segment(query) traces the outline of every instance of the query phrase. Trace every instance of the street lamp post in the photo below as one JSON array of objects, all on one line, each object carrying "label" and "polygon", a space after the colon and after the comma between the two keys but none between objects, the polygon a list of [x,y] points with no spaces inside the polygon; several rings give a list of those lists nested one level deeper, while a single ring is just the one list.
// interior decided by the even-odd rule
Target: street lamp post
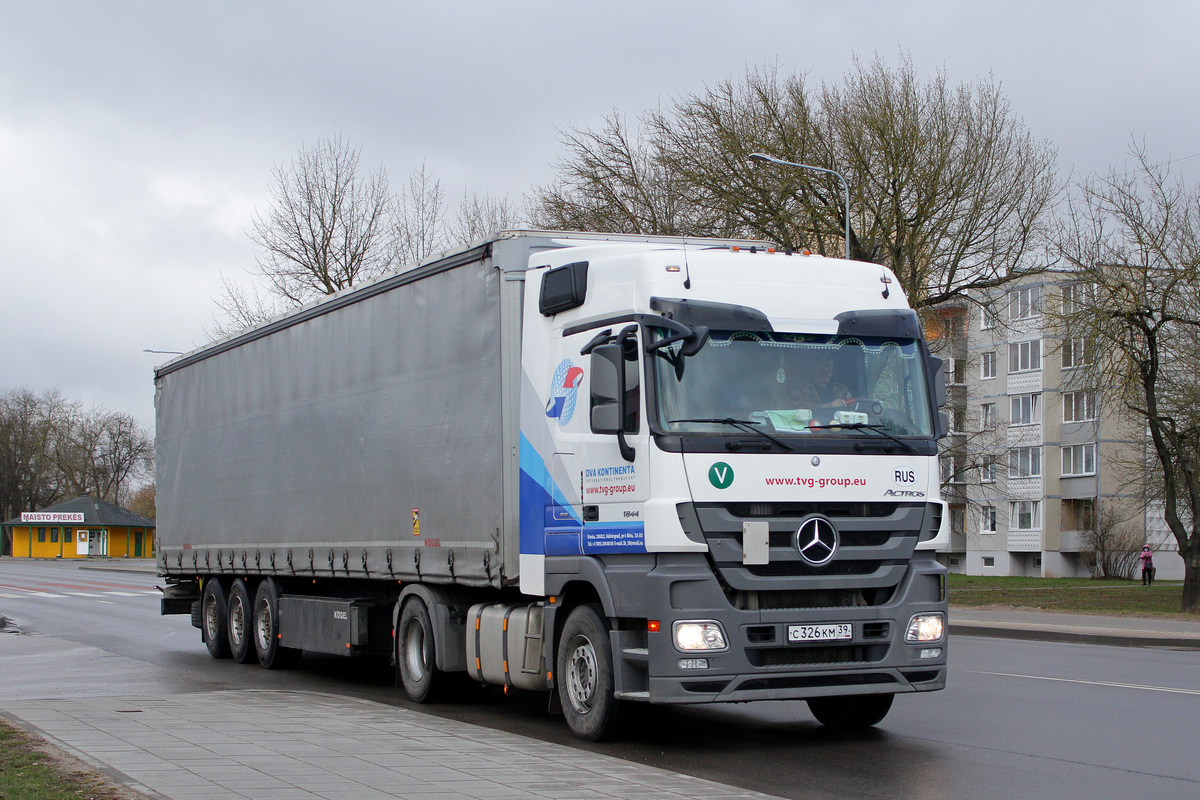
[{"label": "street lamp post", "polygon": [[842,175],[830,169],[783,160],[761,153],[753,153],[748,157],[753,161],[773,164],[821,172],[835,176],[842,184],[844,195],[845,241],[845,258],[850,259],[850,243],[849,192],[848,183]]}]

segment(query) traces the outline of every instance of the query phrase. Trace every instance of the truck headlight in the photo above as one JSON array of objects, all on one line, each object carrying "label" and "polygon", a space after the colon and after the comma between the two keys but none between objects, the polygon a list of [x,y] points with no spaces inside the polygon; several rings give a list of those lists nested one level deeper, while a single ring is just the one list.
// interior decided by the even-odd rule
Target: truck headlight
[{"label": "truck headlight", "polygon": [[728,642],[724,631],[719,622],[705,620],[703,621],[676,621],[673,625],[673,632],[674,642],[677,649],[684,652],[695,652],[699,651],[712,652],[728,650]]},{"label": "truck headlight", "polygon": [[913,615],[910,621],[905,634],[905,641],[910,643],[939,641],[944,636],[944,615],[940,612]]}]

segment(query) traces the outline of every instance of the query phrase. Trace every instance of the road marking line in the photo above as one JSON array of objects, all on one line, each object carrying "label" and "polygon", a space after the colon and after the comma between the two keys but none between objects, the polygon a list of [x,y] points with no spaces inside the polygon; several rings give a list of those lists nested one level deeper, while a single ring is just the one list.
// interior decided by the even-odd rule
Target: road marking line
[{"label": "road marking line", "polygon": [[68,595],[37,591],[32,591],[28,593],[32,596],[35,596],[49,598],[64,598]]},{"label": "road marking line", "polygon": [[117,591],[105,591],[104,594],[109,595],[132,597],[140,596],[144,593]]},{"label": "road marking line", "polygon": [[79,592],[67,592],[66,594],[73,596],[88,597],[100,597],[103,595],[93,593]]},{"label": "road marking line", "polygon": [[0,594],[0,598],[13,599],[21,599],[27,596],[26,595],[6,594]]},{"label": "road marking line", "polygon": [[1191,695],[1200,695],[1200,690],[1195,690],[1134,684],[1115,682],[1060,678],[1053,677],[981,671],[974,671],[978,674],[1006,677],[1022,678],[1058,682],[1063,682],[1117,688],[1137,689],[1142,690]]}]

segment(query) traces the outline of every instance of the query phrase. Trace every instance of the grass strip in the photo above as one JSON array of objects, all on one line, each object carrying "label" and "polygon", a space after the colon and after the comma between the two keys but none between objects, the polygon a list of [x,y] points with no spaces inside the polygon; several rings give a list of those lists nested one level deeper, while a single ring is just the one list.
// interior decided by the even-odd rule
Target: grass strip
[{"label": "grass strip", "polygon": [[78,760],[52,746],[40,737],[15,727],[5,720],[0,719],[0,800],[144,800],[144,796],[130,788],[117,785]]},{"label": "grass strip", "polygon": [[1190,620],[1200,619],[1200,615],[1181,613],[1182,583],[1166,582],[1145,586],[1138,581],[1078,578],[1043,578],[976,576],[950,574],[949,579],[950,605],[962,608],[1023,608],[1062,612],[1105,615],[1153,617]]}]

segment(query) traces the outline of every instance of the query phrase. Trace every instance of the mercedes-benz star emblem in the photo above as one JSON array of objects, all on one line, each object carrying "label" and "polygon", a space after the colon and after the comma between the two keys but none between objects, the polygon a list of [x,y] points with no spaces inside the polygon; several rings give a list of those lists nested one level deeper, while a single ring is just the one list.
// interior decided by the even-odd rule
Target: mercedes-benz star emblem
[{"label": "mercedes-benz star emblem", "polygon": [[811,566],[822,567],[832,561],[837,551],[839,543],[839,535],[837,530],[829,520],[823,517],[811,517],[802,522],[795,536],[795,546],[801,558]]}]

